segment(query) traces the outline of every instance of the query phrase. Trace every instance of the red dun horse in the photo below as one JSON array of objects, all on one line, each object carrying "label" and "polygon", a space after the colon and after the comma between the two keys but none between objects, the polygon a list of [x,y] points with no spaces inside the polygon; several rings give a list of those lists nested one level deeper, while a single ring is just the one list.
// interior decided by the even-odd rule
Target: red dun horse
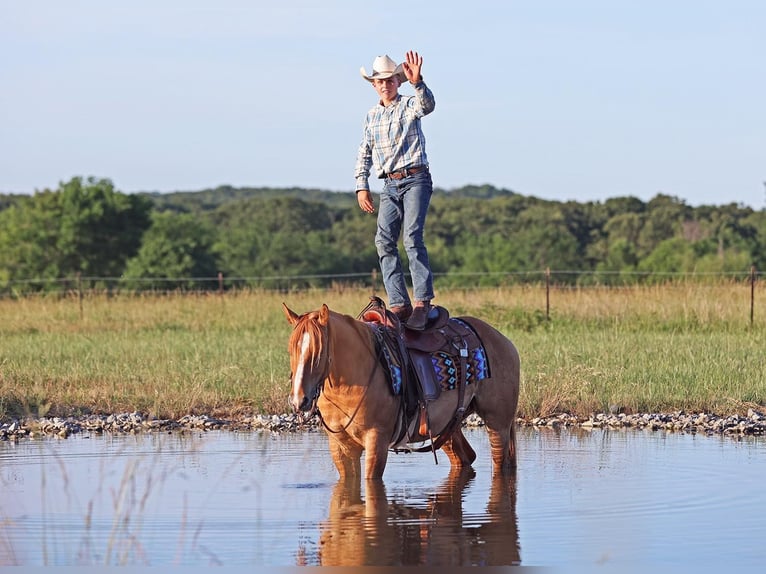
[{"label": "red dun horse", "polygon": [[452,468],[447,479],[427,499],[425,505],[420,501],[413,503],[400,498],[388,499],[384,481],[365,481],[363,498],[360,482],[338,481],[333,491],[327,519],[319,524],[320,538],[314,559],[320,566],[354,566],[380,564],[391,566],[507,566],[521,564],[516,503],[516,477],[496,475],[492,477],[486,510],[469,513],[463,509],[466,493],[471,491],[475,472],[472,468],[458,469]]},{"label": "red dun horse", "polygon": [[[291,377],[290,403],[295,412],[311,413],[318,409],[329,438],[330,453],[342,479],[358,478],[379,479],[383,475],[389,451],[407,421],[403,420],[402,397],[393,392],[387,371],[381,363],[373,329],[369,323],[332,311],[325,304],[318,310],[299,315],[283,304],[284,312],[293,329],[289,342]],[[513,473],[516,468],[515,420],[519,393],[520,361],[516,346],[501,333],[483,321],[472,317],[461,317],[475,332],[482,343],[492,375],[465,386],[462,405],[457,404],[461,393],[445,390],[428,408],[430,426],[438,432],[448,428],[450,434],[437,442],[447,455],[453,469],[469,467],[477,457],[458,426],[448,424],[460,407],[464,407],[462,418],[474,412],[483,419],[489,436],[494,473]],[[361,473],[361,453],[365,452],[365,473]]]}]

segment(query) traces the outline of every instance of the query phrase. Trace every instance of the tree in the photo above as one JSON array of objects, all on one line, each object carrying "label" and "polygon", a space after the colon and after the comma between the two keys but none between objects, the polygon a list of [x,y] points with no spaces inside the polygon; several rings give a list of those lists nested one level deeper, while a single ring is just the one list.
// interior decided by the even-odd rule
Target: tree
[{"label": "tree", "polygon": [[682,224],[691,218],[692,209],[680,199],[662,194],[658,194],[647,205],[647,211],[643,226],[637,238],[638,253],[640,257],[645,257],[655,249],[662,242],[682,235]]},{"label": "tree", "polygon": [[[142,243],[137,255],[128,261],[124,275],[130,284],[140,287],[148,284],[154,287],[159,286],[209,289],[218,286],[214,281],[218,271],[218,263],[212,248],[215,240],[213,229],[193,214],[154,213],[152,226],[144,234]],[[176,281],[150,282],[139,282],[138,279],[170,279]]]},{"label": "tree", "polygon": [[766,209],[752,213],[743,220],[743,224],[748,226],[754,230],[754,236],[750,244],[751,265],[755,265],[760,272],[766,271]]},{"label": "tree", "polygon": [[668,273],[673,274],[693,271],[696,258],[691,244],[687,241],[680,237],[675,237],[661,242],[652,252],[639,263],[638,268],[641,271],[657,273]]},{"label": "tree", "polygon": [[[344,215],[340,217],[329,232],[331,245],[338,251],[345,254],[348,258],[348,268],[345,272],[358,273],[368,273],[378,268],[378,256],[374,241],[376,230],[376,217],[359,210],[355,202]],[[431,253],[433,242],[429,242],[429,253]]]},{"label": "tree", "polygon": [[21,195],[13,194],[0,194],[0,212],[15,204],[23,200],[25,196]]},{"label": "tree", "polygon": [[58,279],[81,274],[93,277],[112,277],[122,274],[126,260],[137,252],[143,232],[150,226],[151,202],[145,198],[116,192],[111,180],[75,177],[55,191],[45,190],[23,199],[0,213],[0,278],[7,282],[17,280]]},{"label": "tree", "polygon": [[223,206],[213,214],[213,220],[220,229],[220,240],[217,246],[225,273],[242,277],[283,277],[293,275],[311,275],[347,273],[355,251],[336,248],[333,242],[332,235],[333,226],[342,218],[342,210],[333,209],[324,204],[290,197],[280,197],[271,199],[250,199]]},{"label": "tree", "polygon": [[13,281],[36,280],[55,280],[61,276],[60,259],[57,246],[57,221],[60,211],[56,205],[57,201],[53,191],[44,191],[32,197],[27,197],[0,213],[0,280],[4,285]]},{"label": "tree", "polygon": [[[619,239],[609,243],[607,252],[602,261],[597,264],[595,270],[600,273],[593,274],[592,281],[604,284],[617,284],[634,283],[636,280],[635,272],[638,261],[635,251],[635,245],[625,239]],[[587,282],[584,279],[582,283]]]}]

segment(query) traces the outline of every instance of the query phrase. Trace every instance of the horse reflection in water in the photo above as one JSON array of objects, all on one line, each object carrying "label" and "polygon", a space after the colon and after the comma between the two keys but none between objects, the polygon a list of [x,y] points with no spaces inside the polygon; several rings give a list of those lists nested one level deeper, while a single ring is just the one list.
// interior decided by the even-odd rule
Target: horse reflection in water
[{"label": "horse reflection in water", "polygon": [[359,481],[340,480],[334,488],[327,520],[320,525],[320,541],[314,557],[304,555],[303,559],[324,566],[505,566],[520,564],[520,552],[516,510],[516,477],[493,476],[486,513],[473,513],[465,518],[463,512],[464,491],[476,474],[471,468],[454,469],[425,505],[387,500],[383,481],[366,481],[363,500]]},{"label": "horse reflection in water", "polygon": [[[385,367],[375,325],[332,311],[325,304],[318,310],[299,315],[283,304],[283,310],[293,329],[289,342],[290,363],[292,372],[290,402],[296,412],[312,413],[318,410],[328,436],[331,455],[341,478],[379,479],[383,476],[389,449],[411,438],[409,430],[416,421],[403,405],[402,393],[395,394]],[[445,390],[428,408],[433,443],[445,451],[453,469],[469,468],[477,456],[463,434],[459,422],[474,411],[483,419],[488,433],[494,473],[513,474],[516,469],[515,419],[519,393],[520,364],[518,352],[512,342],[490,325],[474,317],[462,317],[449,320],[457,322],[479,341],[482,360],[488,365],[487,376],[473,378],[471,384],[457,382],[458,390]],[[442,337],[450,327],[434,330],[428,336]],[[365,472],[362,476],[361,453],[365,452]],[[458,369],[460,376],[467,376],[468,369]],[[451,340],[443,337],[456,346],[458,337]],[[469,353],[462,347],[460,357]]]}]

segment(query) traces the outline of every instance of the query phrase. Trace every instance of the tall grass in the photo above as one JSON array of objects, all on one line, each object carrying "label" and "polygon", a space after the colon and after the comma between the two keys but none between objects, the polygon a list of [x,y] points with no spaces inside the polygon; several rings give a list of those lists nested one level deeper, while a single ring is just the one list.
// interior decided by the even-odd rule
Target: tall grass
[{"label": "tall grass", "polygon": [[[39,297],[0,301],[0,419],[10,417],[141,411],[162,418],[176,418],[193,412],[232,417],[245,414],[286,412],[289,368],[286,346],[290,328],[281,311],[282,300],[299,313],[326,303],[335,310],[354,316],[367,304],[368,291],[338,289],[288,293],[250,292],[202,295],[88,296],[81,303],[77,297]],[[521,416],[530,417],[564,411],[580,415],[617,409],[627,412],[652,412],[682,409],[734,414],[766,403],[766,313],[756,312],[754,325],[749,324],[750,286],[729,282],[712,284],[674,283],[648,287],[554,289],[550,296],[550,314],[547,318],[545,287],[535,286],[438,292],[437,301],[455,315],[472,314],[493,324],[517,344],[522,358]],[[762,302],[765,289],[758,285],[755,301]]]}]

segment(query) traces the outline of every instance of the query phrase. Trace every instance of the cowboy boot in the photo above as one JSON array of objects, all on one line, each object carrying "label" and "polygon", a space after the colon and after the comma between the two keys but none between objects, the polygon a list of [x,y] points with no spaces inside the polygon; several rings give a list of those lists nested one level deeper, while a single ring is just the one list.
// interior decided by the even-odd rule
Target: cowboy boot
[{"label": "cowboy boot", "polygon": [[431,307],[430,301],[424,301],[420,302],[417,302],[410,317],[406,323],[407,328],[420,331],[424,330],[426,325]]},{"label": "cowboy boot", "polygon": [[410,317],[413,311],[412,305],[408,303],[401,306],[396,306],[390,307],[390,311],[403,323]]}]

